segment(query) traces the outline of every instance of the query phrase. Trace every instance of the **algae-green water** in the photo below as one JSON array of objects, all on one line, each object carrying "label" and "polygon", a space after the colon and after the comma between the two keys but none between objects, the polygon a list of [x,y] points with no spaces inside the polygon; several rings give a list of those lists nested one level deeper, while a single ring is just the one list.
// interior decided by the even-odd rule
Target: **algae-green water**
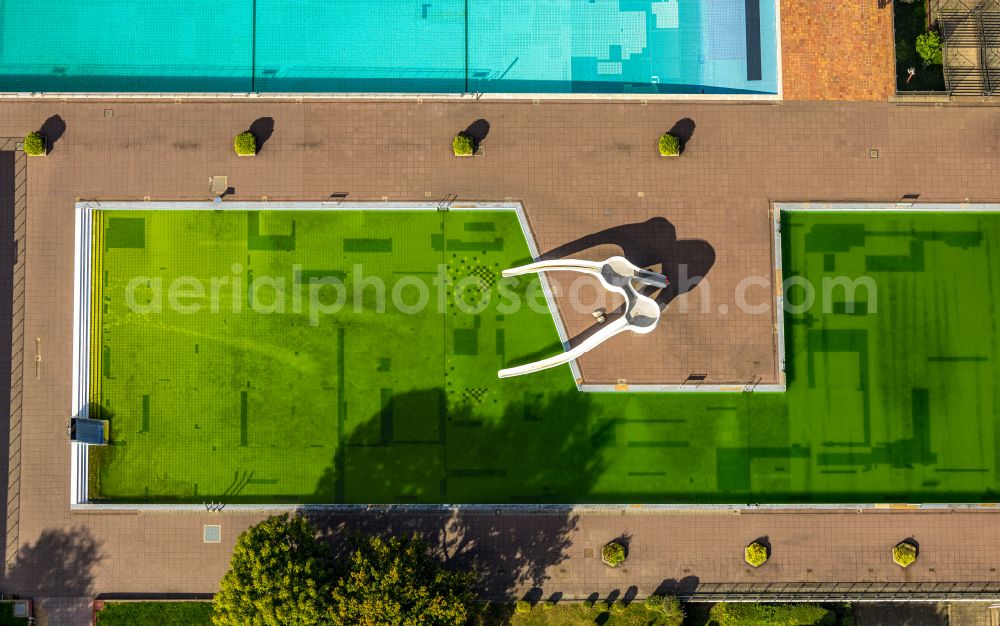
[{"label": "algae-green water", "polygon": [[[561,350],[552,318],[543,307],[504,307],[511,298],[539,297],[537,280],[522,282],[504,297],[499,272],[531,258],[513,212],[281,211],[100,211],[96,220],[91,408],[111,421],[112,445],[92,452],[91,497],[96,500],[142,502],[351,503],[603,503],[968,502],[997,501],[998,267],[994,249],[1000,239],[1000,216],[990,214],[792,212],[782,216],[783,264],[789,303],[796,307],[807,297],[801,278],[816,286],[816,303],[785,314],[787,391],[783,393],[578,393],[567,366],[515,379],[497,380],[496,370]],[[333,314],[310,311],[310,288],[324,307],[335,303],[339,289],[322,277],[334,277],[348,297],[346,305]],[[823,280],[868,277],[876,289],[835,287],[824,297]],[[396,287],[404,304],[416,306],[425,290],[429,301],[419,312],[401,311],[390,301]],[[386,285],[387,307],[380,313],[374,281]],[[362,301],[354,308],[353,293],[362,279]]]}]

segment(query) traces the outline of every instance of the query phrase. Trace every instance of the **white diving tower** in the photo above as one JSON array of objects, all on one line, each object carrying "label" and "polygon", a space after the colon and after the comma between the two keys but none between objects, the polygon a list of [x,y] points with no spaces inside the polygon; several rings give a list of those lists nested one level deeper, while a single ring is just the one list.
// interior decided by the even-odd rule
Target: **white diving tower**
[{"label": "white diving tower", "polygon": [[573,348],[563,353],[536,362],[498,371],[499,378],[506,378],[532,373],[557,366],[578,358],[614,336],[626,331],[644,335],[654,330],[660,320],[660,306],[650,297],[640,294],[634,283],[664,289],[668,284],[668,279],[663,275],[639,268],[620,255],[601,262],[567,259],[541,261],[503,271],[502,276],[507,277],[553,271],[571,271],[594,275],[607,290],[620,294],[626,301],[625,313],[602,328]]}]

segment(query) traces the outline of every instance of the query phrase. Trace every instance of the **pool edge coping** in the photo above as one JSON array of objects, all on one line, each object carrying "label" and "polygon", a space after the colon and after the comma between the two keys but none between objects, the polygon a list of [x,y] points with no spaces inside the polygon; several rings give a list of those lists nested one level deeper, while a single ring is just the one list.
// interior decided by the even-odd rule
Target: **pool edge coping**
[{"label": "pool edge coping", "polygon": [[455,101],[531,103],[545,100],[561,102],[643,102],[648,101],[667,102],[691,102],[778,103],[784,101],[783,89],[780,84],[778,93],[714,94],[661,94],[539,93],[419,93],[395,92],[143,92],[0,92],[0,101],[89,100],[226,100],[246,101],[289,100],[310,100],[339,102],[348,100],[378,102],[401,100],[436,101],[448,102]]},{"label": "pool edge coping", "polygon": [[326,100],[337,102],[348,100],[379,101],[409,100],[454,101],[538,102],[544,100],[560,102],[638,102],[644,104],[649,100],[660,102],[690,102],[779,103],[784,101],[781,0],[773,0],[775,34],[774,39],[776,92],[724,93],[719,94],[669,93],[640,94],[618,93],[548,93],[480,92],[419,93],[397,92],[201,92],[88,92],[0,91],[0,101],[43,100],[162,100],[169,99],[261,101],[270,99],[281,100]]}]

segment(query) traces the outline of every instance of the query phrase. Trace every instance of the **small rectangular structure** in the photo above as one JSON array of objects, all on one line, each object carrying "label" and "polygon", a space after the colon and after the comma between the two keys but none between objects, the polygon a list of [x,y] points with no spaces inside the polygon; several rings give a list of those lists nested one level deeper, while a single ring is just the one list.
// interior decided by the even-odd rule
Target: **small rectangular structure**
[{"label": "small rectangular structure", "polygon": [[108,440],[108,421],[82,418],[71,418],[70,435],[71,441],[88,445],[106,445]]}]

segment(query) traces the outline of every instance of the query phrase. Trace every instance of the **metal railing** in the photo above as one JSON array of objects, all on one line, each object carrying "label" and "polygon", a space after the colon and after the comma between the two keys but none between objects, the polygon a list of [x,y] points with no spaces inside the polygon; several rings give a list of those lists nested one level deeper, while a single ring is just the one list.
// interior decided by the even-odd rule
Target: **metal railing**
[{"label": "metal railing", "polygon": [[678,596],[689,602],[919,602],[987,602],[1000,600],[1000,582],[906,583],[864,582],[852,583],[788,582],[784,583],[712,583],[700,584],[694,589],[687,592],[679,589]]}]

